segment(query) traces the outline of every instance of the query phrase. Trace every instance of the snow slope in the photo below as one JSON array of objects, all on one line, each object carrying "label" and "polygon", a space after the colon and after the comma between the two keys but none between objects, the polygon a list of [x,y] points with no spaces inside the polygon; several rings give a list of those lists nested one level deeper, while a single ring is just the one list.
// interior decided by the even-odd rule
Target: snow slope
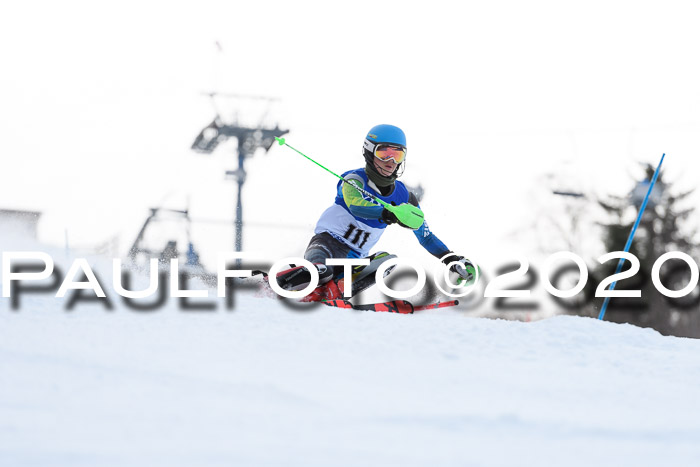
[{"label": "snow slope", "polygon": [[700,341],[662,336],[651,330],[575,317],[558,317],[531,323],[471,318],[456,310],[433,310],[411,316],[320,308],[293,311],[274,300],[241,294],[233,311],[186,312],[173,305],[151,313],[135,312],[118,305],[111,313],[96,305],[80,305],[70,313],[52,296],[25,297],[20,312],[11,312],[6,298],[0,302],[0,465],[144,465],[472,465],[479,466],[522,465],[588,466],[593,465],[692,465],[700,458]]}]

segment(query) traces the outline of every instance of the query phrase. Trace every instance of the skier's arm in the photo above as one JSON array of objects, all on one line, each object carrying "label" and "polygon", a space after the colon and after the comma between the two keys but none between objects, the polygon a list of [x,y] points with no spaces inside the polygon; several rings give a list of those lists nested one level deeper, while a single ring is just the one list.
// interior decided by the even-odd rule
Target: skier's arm
[{"label": "skier's arm", "polygon": [[[451,251],[437,236],[430,231],[425,220],[418,230],[414,230],[414,234],[421,245],[430,253],[438,259],[451,252]],[[411,191],[409,198],[409,203],[417,207],[420,207],[416,197]]]},{"label": "skier's arm", "polygon": [[424,222],[419,229],[415,230],[414,233],[420,244],[432,255],[439,259],[452,251],[435,235],[430,231],[426,223]]},{"label": "skier's arm", "polygon": [[[468,283],[474,280],[476,274],[474,265],[467,259],[462,256],[457,255],[446,247],[446,245],[435,236],[429,229],[425,220],[420,228],[413,232],[422,246],[435,257],[442,260],[445,265],[450,265],[450,271],[457,273],[462,279]],[[410,192],[409,203],[419,207],[417,199],[413,193]]]},{"label": "skier's arm", "polygon": [[383,207],[375,204],[373,202],[366,200],[358,190],[354,188],[351,184],[364,188],[363,180],[351,177],[346,177],[347,183],[343,183],[341,188],[343,200],[350,211],[355,216],[367,219],[380,219],[382,215]]}]

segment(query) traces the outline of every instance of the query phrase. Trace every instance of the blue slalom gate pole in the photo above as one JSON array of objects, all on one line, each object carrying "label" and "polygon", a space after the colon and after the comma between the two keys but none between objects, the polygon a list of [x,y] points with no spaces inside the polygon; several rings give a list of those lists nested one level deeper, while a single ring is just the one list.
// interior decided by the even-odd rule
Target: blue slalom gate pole
[{"label": "blue slalom gate pole", "polygon": [[[636,220],[631,231],[624,248],[624,252],[629,252],[635,234],[644,212],[649,198],[659,174],[665,155],[664,152],[656,169],[651,181],[649,188],[641,206]],[[601,320],[604,318],[607,307],[611,297],[607,296],[605,298],[599,314],[598,319]],[[625,259],[621,258],[617,266],[615,273],[616,274],[620,273],[624,263]],[[608,290],[613,291],[617,282],[614,280]]]}]

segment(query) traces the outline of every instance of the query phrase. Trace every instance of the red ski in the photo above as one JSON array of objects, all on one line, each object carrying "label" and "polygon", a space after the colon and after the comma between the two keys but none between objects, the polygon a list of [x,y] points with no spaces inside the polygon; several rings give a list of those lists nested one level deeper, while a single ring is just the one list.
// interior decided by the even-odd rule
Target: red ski
[{"label": "red ski", "polygon": [[[443,302],[439,302],[418,306],[414,306],[411,302],[404,300],[395,300],[384,302],[370,304],[354,305],[349,301],[343,298],[344,280],[341,279],[337,281],[332,280],[326,284],[318,287],[308,295],[300,299],[301,302],[321,302],[328,306],[332,306],[340,308],[381,312],[385,312],[403,314],[411,314],[415,311],[419,311],[456,306],[459,302],[455,300]],[[263,275],[266,285],[268,280],[268,275],[262,271],[254,271],[254,273]],[[270,290],[268,285],[265,286]]]},{"label": "red ski", "polygon": [[457,300],[445,302],[441,302],[419,306],[415,306],[406,300],[396,300],[378,303],[359,305],[354,305],[347,300],[338,299],[326,300],[322,301],[325,305],[348,309],[363,310],[379,312],[386,312],[404,314],[411,314],[415,311],[455,306],[459,304]]}]

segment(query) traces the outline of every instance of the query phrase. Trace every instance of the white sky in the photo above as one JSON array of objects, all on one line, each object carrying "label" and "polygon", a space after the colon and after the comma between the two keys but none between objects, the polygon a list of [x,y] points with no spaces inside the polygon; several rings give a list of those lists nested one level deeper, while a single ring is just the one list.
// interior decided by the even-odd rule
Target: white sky
[{"label": "white sky", "polygon": [[[290,132],[287,141],[338,172],[362,166],[361,142],[370,126],[389,122],[405,129],[410,150],[404,181],[427,189],[422,205],[433,230],[453,249],[463,254],[507,253],[519,244],[511,234],[531,225],[539,212],[563,201],[547,198],[543,175],[551,171],[569,175],[562,185],[591,193],[626,193],[631,187],[630,175],[640,176],[636,161],[655,163],[666,152],[666,175],[684,189],[697,186],[700,177],[698,104],[700,19],[695,2],[380,2],[11,2],[0,14],[0,157],[0,208],[33,209],[44,211],[40,234],[45,242],[61,244],[66,230],[73,244],[92,246],[120,234],[122,250],[129,245],[152,206],[184,207],[188,197],[193,217],[231,220],[235,203],[233,182],[223,180],[223,171],[236,165],[229,146],[206,158],[188,150],[195,136],[215,116],[210,101],[199,93],[212,90],[277,96],[283,100],[272,113]],[[279,257],[302,252],[319,215],[333,200],[335,179],[287,149],[276,148],[249,161],[244,193],[246,221],[298,225],[299,229],[248,228],[244,248]],[[232,247],[231,230],[211,225],[197,247],[211,253]],[[417,245],[410,234],[394,229],[377,245],[393,252],[409,251]],[[221,109],[232,109],[231,103],[221,102]]]}]

